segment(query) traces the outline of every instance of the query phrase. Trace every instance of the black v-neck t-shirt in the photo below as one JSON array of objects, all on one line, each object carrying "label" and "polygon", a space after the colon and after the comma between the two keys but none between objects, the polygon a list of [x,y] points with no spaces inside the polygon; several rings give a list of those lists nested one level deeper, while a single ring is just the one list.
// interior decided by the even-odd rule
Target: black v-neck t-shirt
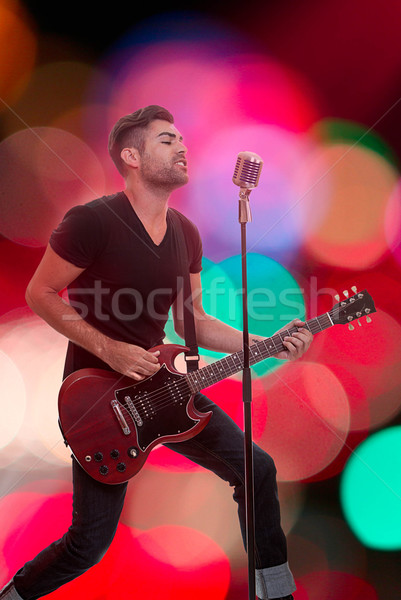
[{"label": "black v-neck t-shirt", "polygon": [[[63,220],[51,235],[50,244],[53,250],[65,260],[85,270],[68,287],[69,301],[81,317],[110,338],[138,345],[147,349],[163,342],[165,326],[170,308],[176,297],[179,283],[182,278],[175,234],[175,221],[170,214],[173,210],[181,223],[187,246],[190,273],[199,273],[202,268],[202,245],[198,230],[192,222],[177,211],[170,208],[167,214],[167,228],[165,236],[159,245],[155,244],[138,217],[124,192],[103,197],[83,205],[77,206],[68,211]],[[90,352],[70,342],[68,346],[64,376],[78,369],[90,367],[110,368]]]}]

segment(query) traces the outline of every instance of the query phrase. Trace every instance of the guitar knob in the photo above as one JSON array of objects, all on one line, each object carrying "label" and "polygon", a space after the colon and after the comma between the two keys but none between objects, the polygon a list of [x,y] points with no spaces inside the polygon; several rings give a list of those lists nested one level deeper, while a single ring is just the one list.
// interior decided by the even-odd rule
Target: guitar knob
[{"label": "guitar knob", "polygon": [[113,449],[110,453],[110,455],[112,459],[116,459],[118,458],[120,454],[118,450],[117,449]]},{"label": "guitar knob", "polygon": [[126,469],[126,464],[122,462],[119,462],[117,466],[117,470],[120,472],[124,472]]},{"label": "guitar knob", "polygon": [[108,474],[109,470],[107,466],[106,465],[102,465],[99,470],[99,471],[101,475],[106,476]]},{"label": "guitar knob", "polygon": [[103,457],[103,454],[101,452],[97,452],[94,454],[94,458],[96,462],[98,462],[102,461]]}]

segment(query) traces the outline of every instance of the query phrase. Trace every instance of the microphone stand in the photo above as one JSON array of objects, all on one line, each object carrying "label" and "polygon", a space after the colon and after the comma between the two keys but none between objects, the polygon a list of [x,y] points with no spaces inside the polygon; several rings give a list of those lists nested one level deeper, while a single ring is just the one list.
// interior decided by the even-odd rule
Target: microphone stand
[{"label": "microphone stand", "polygon": [[247,282],[246,237],[246,224],[252,220],[249,202],[250,189],[241,188],[239,196],[239,221],[241,228],[242,285],[243,315],[243,354],[244,358],[243,371],[243,386],[244,422],[245,435],[244,442],[246,497],[246,544],[248,560],[248,572],[249,600],[255,600],[256,593],[255,572],[255,536],[254,513],[254,484],[252,426],[252,402],[251,373],[249,363],[248,305]]}]

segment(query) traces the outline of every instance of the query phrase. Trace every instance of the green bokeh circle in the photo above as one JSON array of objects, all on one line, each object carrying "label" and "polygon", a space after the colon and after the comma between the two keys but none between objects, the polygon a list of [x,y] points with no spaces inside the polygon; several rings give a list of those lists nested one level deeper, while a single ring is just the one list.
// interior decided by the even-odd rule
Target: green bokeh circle
[{"label": "green bokeh circle", "polygon": [[[247,259],[248,301],[248,328],[250,333],[270,337],[279,329],[295,318],[305,319],[305,308],[302,292],[293,276],[277,261],[258,253],[248,253]],[[205,312],[242,331],[242,280],[241,255],[235,255],[217,264],[203,257],[202,283],[203,293],[202,300]],[[272,358],[251,367],[256,374],[263,375],[281,365],[283,361]],[[183,343],[174,331],[171,315],[166,326],[166,333],[169,343]],[[208,362],[222,358],[222,354],[200,348],[200,354]]]},{"label": "green bokeh circle", "polygon": [[401,426],[393,426],[372,435],[357,448],[348,461],[342,475],[340,490],[340,498],[345,517],[351,529],[362,544],[368,547],[380,550],[401,550]]}]

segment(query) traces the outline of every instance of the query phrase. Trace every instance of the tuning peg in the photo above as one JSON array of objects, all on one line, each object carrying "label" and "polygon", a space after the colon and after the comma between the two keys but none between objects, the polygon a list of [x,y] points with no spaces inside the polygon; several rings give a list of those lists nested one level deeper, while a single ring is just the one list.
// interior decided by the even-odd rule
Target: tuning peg
[{"label": "tuning peg", "polygon": [[357,292],[357,288],[356,286],[352,286],[351,289],[354,293],[355,295]]},{"label": "tuning peg", "polygon": [[354,329],[354,325],[353,327],[352,323],[349,323],[348,327],[350,331],[353,331]]},{"label": "tuning peg", "polygon": [[366,322],[369,323],[373,322],[372,321],[371,317],[369,316],[366,317]]},{"label": "tuning peg", "polygon": [[349,293],[348,290],[344,290],[343,293],[343,295],[347,298],[349,297]]},{"label": "tuning peg", "polygon": [[340,295],[339,294],[335,294],[334,298],[335,298],[336,301],[340,301]]}]

